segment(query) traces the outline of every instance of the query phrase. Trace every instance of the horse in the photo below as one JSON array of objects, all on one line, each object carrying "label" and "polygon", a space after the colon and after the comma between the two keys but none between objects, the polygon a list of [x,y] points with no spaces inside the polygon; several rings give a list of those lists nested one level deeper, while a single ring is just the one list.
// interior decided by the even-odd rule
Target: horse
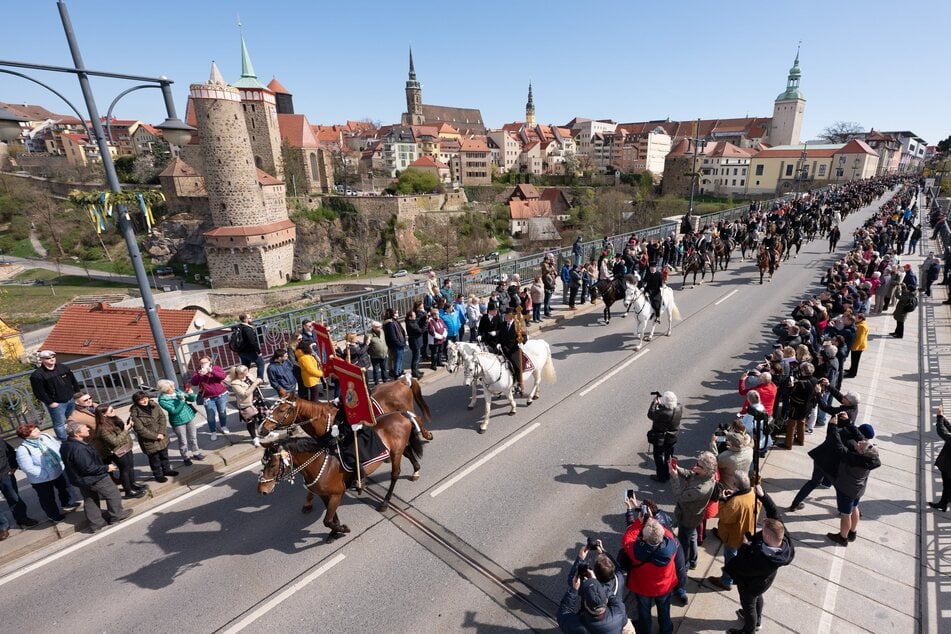
[{"label": "horse", "polygon": [[[638,321],[634,334],[640,339],[634,350],[640,350],[645,341],[650,341],[653,337],[654,331],[661,315],[666,314],[668,321],[668,329],[665,336],[671,336],[672,320],[681,318],[680,312],[675,302],[672,289],[666,285],[661,288],[661,303],[659,314],[655,315],[653,307],[645,293],[635,285],[627,285],[625,299],[625,305],[633,308]],[[650,325],[650,333],[647,332],[648,324]]]},{"label": "horse", "polygon": [[788,261],[792,251],[792,247],[796,246],[796,253],[795,258],[797,258],[803,242],[803,234],[802,229],[790,227],[785,234],[785,249],[784,260]]},{"label": "horse", "polygon": [[684,277],[681,289],[685,286],[687,277],[689,273],[693,272],[693,285],[696,285],[696,278],[698,271],[701,275],[701,286],[705,277],[708,267],[711,274],[711,282],[714,278],[715,267],[706,253],[702,254],[698,251],[693,251],[684,258],[682,270]]},{"label": "horse", "polygon": [[756,250],[758,243],[759,236],[757,231],[748,231],[740,242],[741,255],[742,261],[746,261],[747,253],[748,251],[753,252]]},{"label": "horse", "polygon": [[775,251],[775,265],[773,265],[770,259],[766,248],[761,246],[757,256],[757,265],[760,275],[760,284],[762,284],[765,272],[769,271],[769,280],[771,281],[775,271],[779,266],[781,255],[781,250],[777,248]]},{"label": "horse", "polygon": [[[266,446],[262,460],[263,468],[258,480],[258,492],[263,495],[270,495],[279,481],[292,480],[295,475],[302,474],[304,486],[307,492],[307,505],[304,512],[308,512],[315,493],[324,502],[326,510],[322,523],[331,531],[326,541],[332,541],[350,532],[349,528],[338,520],[337,511],[342,497],[355,477],[354,473],[345,471],[333,451],[333,438],[330,433],[332,421],[328,420],[326,427],[318,437],[292,438],[280,440]],[[389,488],[377,511],[384,512],[388,507],[400,470],[401,460],[405,453],[415,468],[412,480],[418,480],[419,463],[423,450],[423,445],[420,435],[409,418],[398,412],[391,412],[378,417],[374,428],[390,451],[391,475]],[[368,475],[374,472],[382,462],[377,462],[364,467],[364,473]]]},{"label": "horse", "polygon": [[623,299],[623,291],[618,288],[618,284],[615,280],[601,279],[592,288],[594,298],[600,296],[604,300],[603,319],[605,325],[609,324],[611,319],[611,307],[613,303]]},{"label": "horse", "polygon": [[[473,410],[477,399],[477,383],[482,384],[485,407],[483,420],[478,433],[484,433],[488,426],[492,398],[499,395],[504,396],[510,405],[509,416],[515,415],[516,405],[514,394],[515,380],[506,360],[499,355],[486,351],[478,351],[470,357],[465,371],[466,383],[471,386],[471,399],[466,409]],[[530,406],[532,402],[540,397],[540,386],[542,379],[551,384],[556,378],[549,343],[539,339],[534,339],[519,345],[523,355],[529,358],[534,367],[532,373],[533,386],[526,396],[526,406]]]},{"label": "horse", "polygon": [[718,266],[723,270],[727,269],[732,256],[732,252],[735,246],[731,239],[722,239],[718,236],[713,239],[714,257],[714,267]]}]

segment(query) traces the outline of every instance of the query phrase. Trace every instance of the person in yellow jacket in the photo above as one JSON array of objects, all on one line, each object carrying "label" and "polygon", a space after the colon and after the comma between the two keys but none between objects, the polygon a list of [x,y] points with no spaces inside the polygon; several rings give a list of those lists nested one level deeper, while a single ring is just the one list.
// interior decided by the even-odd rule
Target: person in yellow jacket
[{"label": "person in yellow jacket", "polygon": [[295,350],[295,354],[300,368],[302,381],[305,391],[299,396],[307,400],[316,402],[319,398],[319,387],[320,381],[324,376],[321,365],[315,351],[316,344],[302,341]]},{"label": "person in yellow jacket", "polygon": [[851,348],[851,358],[850,367],[843,376],[846,378],[852,378],[856,377],[859,366],[860,359],[864,350],[867,348],[867,339],[869,330],[864,313],[858,313],[855,318],[855,326],[856,334],[853,340]]}]

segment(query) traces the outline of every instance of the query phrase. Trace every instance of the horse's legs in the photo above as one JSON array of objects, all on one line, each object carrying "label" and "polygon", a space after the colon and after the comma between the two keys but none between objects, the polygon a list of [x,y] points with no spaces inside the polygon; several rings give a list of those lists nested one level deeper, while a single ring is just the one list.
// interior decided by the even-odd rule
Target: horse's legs
[{"label": "horse's legs", "polygon": [[[409,458],[414,469],[414,471],[411,477],[411,481],[418,481],[420,474],[419,475],[420,467],[420,462],[410,443],[407,443],[407,447],[404,451],[404,455]],[[410,430],[410,434],[414,433],[414,430]]]},{"label": "horse's legs", "polygon": [[477,399],[477,380],[474,376],[471,379],[471,397],[467,409],[470,410],[474,409],[475,404]]},{"label": "horse's legs", "polygon": [[322,495],[320,496],[326,507],[326,511],[323,522],[326,527],[331,529],[331,534],[327,537],[329,542],[344,534],[350,532],[349,527],[340,523],[337,514],[337,509],[342,498],[342,494],[334,494],[332,495]]},{"label": "horse's legs", "polygon": [[530,406],[533,400],[536,400],[539,396],[541,377],[541,371],[539,367],[536,367],[532,374],[533,386],[526,398],[526,406]]},{"label": "horse's legs", "polygon": [[387,510],[397,480],[400,474],[401,469],[400,469],[402,454],[392,450],[391,455],[391,478],[389,487],[383,500],[377,508],[378,512],[383,512]]},{"label": "horse's legs", "polygon": [[514,394],[514,385],[512,389],[511,387],[507,392],[507,398],[510,406],[510,410],[508,413],[509,416],[514,416],[516,413],[517,405]]},{"label": "horse's legs", "polygon": [[487,430],[490,414],[490,410],[492,395],[490,391],[485,387],[483,388],[484,394],[484,404],[485,402],[484,418],[479,430],[480,433],[485,433]]},{"label": "horse's legs", "polygon": [[300,511],[304,514],[310,514],[313,510],[313,502],[314,494],[310,490],[306,490],[305,502]]}]

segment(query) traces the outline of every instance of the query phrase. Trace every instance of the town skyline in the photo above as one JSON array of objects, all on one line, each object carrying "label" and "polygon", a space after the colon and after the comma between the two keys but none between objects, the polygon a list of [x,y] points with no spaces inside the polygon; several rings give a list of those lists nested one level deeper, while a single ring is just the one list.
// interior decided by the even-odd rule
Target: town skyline
[{"label": "town skyline", "polygon": [[[426,2],[413,3],[409,21],[401,18],[396,8],[380,2],[363,3],[373,21],[358,24],[338,5],[322,7],[293,2],[278,11],[242,0],[223,8],[171,0],[163,11],[147,18],[154,37],[137,37],[134,45],[115,55],[115,39],[97,37],[103,28],[120,28],[123,5],[116,0],[95,2],[96,14],[89,13],[90,2],[72,0],[69,5],[87,68],[173,78],[176,106],[183,115],[189,84],[205,81],[213,59],[229,83],[240,77],[240,31],[244,36],[258,76],[264,83],[275,77],[294,94],[295,108],[316,123],[331,124],[364,119],[397,124],[406,108],[403,91],[411,45],[425,103],[480,109],[488,128],[523,120],[528,84],[532,82],[538,123],[563,124],[575,117],[618,121],[769,116],[801,41],[802,89],[807,102],[802,139],[815,139],[825,127],[839,120],[859,122],[865,129],[911,130],[932,145],[949,134],[939,110],[950,89],[930,80],[934,73],[909,58],[914,54],[925,60],[940,40],[928,36],[949,8],[894,7],[880,2],[862,3],[869,23],[906,24],[920,32],[920,52],[912,53],[903,37],[889,45],[855,27],[854,15],[822,16],[819,3],[806,3],[797,14],[782,19],[789,32],[768,37],[735,33],[752,24],[743,10],[755,5],[740,1],[733,12],[744,17],[731,25],[726,15],[698,15],[706,29],[697,37],[677,38],[666,25],[676,21],[657,7],[631,8],[616,2],[599,6],[596,22],[573,21],[568,4],[523,2],[521,7],[541,10],[547,19],[518,21],[507,4],[488,2],[478,12]],[[19,30],[0,44],[0,58],[63,65],[69,60],[53,0],[33,4],[30,16],[19,16],[45,28]],[[46,91],[18,78],[0,75],[0,101],[35,103],[66,115],[69,110]],[[165,117],[160,98],[147,92],[124,97],[113,115],[156,123]],[[104,80],[94,83],[101,115],[117,91]],[[75,79],[41,77],[78,103]],[[925,98],[909,97],[900,85],[883,87],[903,73]],[[610,15],[614,33],[597,35],[598,27]],[[567,48],[550,40],[568,37],[578,45]],[[178,44],[170,49],[162,42],[169,38]],[[887,44],[894,55],[880,55]],[[579,24],[566,35],[566,24]]]}]

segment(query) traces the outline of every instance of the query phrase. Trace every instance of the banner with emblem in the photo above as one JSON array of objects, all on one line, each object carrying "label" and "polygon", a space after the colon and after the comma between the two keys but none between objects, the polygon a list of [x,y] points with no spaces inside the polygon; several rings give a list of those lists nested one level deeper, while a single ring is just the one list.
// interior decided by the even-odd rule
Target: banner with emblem
[{"label": "banner with emblem", "polygon": [[332,340],[328,328],[322,324],[315,323],[314,328],[317,352],[317,356],[322,366],[327,366],[330,361],[334,356],[334,352]]},{"label": "banner with emblem", "polygon": [[350,425],[361,425],[375,426],[376,422],[371,405],[371,400],[361,367],[338,357],[333,357],[328,369],[330,374],[336,378],[340,387],[340,401]]}]

